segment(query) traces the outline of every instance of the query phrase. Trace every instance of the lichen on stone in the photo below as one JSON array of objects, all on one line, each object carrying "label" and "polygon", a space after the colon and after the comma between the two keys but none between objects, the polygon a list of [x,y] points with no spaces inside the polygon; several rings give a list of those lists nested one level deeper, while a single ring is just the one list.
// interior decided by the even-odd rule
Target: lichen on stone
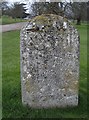
[{"label": "lichen on stone", "polygon": [[35,32],[39,31],[43,32],[41,31],[45,32],[43,31],[48,31],[53,29],[56,30],[54,29],[62,30],[60,29],[66,30],[68,26],[66,25],[68,25],[68,21],[64,18],[60,16],[52,14],[43,14],[39,16],[36,16],[36,17],[29,21],[29,24],[26,29],[28,30],[26,31],[30,31],[34,32],[37,31]]}]

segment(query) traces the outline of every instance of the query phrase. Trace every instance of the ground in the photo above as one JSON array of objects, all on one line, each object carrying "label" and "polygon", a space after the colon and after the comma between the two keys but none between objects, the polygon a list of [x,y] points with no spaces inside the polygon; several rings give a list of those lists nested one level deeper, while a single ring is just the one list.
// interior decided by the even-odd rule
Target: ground
[{"label": "ground", "polygon": [[2,30],[0,30],[0,31],[5,32],[15,30],[19,30],[23,27],[22,26],[26,24],[28,22],[19,22],[21,23],[16,23],[12,24],[2,25],[3,26],[0,25],[1,28],[2,26]]},{"label": "ground", "polygon": [[2,77],[3,91],[2,95],[3,107],[3,118],[83,118],[87,117],[87,25],[83,25],[85,24],[82,25],[77,27],[79,31],[81,40],[80,41],[80,70],[79,93],[79,106],[71,108],[66,108],[40,109],[32,109],[28,107],[23,106],[21,100],[21,91],[20,72],[20,31],[14,31],[3,33],[2,42],[3,40],[2,51],[2,58],[3,62],[2,69]]}]

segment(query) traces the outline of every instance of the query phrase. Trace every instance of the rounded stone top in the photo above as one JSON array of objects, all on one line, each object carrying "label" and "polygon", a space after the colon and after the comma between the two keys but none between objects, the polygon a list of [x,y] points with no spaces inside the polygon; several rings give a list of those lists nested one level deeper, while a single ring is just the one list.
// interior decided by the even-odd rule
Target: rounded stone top
[{"label": "rounded stone top", "polygon": [[65,30],[66,30],[69,24],[68,20],[65,18],[61,16],[52,14],[43,14],[38,16],[37,16],[30,20],[26,28],[26,29],[29,33],[29,31],[35,32],[39,31],[43,32],[41,31],[45,32],[43,31],[54,30],[62,30],[60,29]]}]

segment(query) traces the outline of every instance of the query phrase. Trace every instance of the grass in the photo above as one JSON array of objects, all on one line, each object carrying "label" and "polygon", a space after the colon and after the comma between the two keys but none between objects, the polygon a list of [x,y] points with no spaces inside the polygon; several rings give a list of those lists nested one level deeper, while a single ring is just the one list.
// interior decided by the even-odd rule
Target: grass
[{"label": "grass", "polygon": [[75,107],[63,108],[43,109],[34,109],[23,106],[21,100],[21,95],[20,70],[20,52],[19,48],[20,44],[20,32],[18,31],[9,32],[3,33],[3,37],[2,42],[3,40],[3,47],[2,45],[3,51],[3,65],[2,69],[3,89],[3,94],[2,92],[3,100],[3,118],[86,118],[87,116],[87,26],[83,24],[84,25],[78,26],[77,27],[78,29],[81,37],[80,44],[80,83],[79,94],[80,98],[79,102],[79,106]]},{"label": "grass", "polygon": [[2,116],[2,41],[1,43],[2,38],[2,34],[0,32],[0,119]]},{"label": "grass", "polygon": [[1,17],[0,20],[0,24],[5,25],[5,24],[9,24],[21,22],[26,22],[26,20],[17,18],[15,19],[11,18],[13,17],[5,16],[5,15]]}]

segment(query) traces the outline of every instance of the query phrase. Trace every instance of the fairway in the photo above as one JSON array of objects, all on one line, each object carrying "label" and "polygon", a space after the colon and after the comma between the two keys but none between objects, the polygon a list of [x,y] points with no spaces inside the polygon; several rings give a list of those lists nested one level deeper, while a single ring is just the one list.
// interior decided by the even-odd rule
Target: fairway
[{"label": "fairway", "polygon": [[87,117],[87,25],[84,25],[84,24],[80,26],[77,26],[78,29],[80,34],[80,72],[79,91],[79,106],[70,108],[62,108],[44,109],[34,109],[27,107],[23,106],[21,100],[21,93],[20,68],[20,31],[14,31],[3,33],[2,42],[2,59],[3,63],[2,68],[2,84],[3,90],[2,95],[3,113],[3,118],[83,118]]}]

